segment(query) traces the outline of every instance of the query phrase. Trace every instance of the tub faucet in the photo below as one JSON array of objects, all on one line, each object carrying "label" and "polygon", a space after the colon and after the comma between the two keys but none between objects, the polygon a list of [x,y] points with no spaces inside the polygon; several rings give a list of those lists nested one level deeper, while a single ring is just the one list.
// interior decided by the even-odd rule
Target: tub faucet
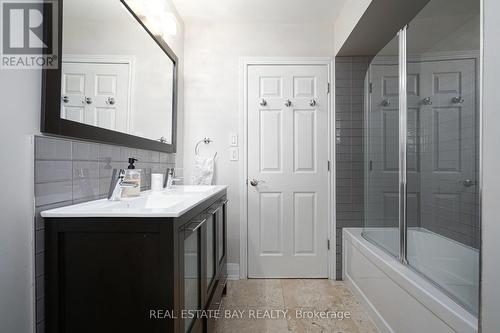
[{"label": "tub faucet", "polygon": [[111,180],[110,187],[108,193],[108,200],[117,201],[121,200],[122,192],[124,188],[136,188],[140,185],[134,182],[128,182],[124,180],[126,172],[125,169],[113,169],[113,172]]}]

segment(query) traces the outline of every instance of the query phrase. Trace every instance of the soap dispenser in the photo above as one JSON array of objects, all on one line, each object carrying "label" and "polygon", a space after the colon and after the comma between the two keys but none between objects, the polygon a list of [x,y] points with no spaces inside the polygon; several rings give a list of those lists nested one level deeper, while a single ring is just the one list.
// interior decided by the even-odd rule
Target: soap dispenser
[{"label": "soap dispenser", "polygon": [[129,165],[125,173],[124,182],[129,183],[135,184],[136,186],[128,188],[124,188],[122,193],[122,197],[135,197],[140,195],[141,179],[141,169],[136,169],[134,163],[139,160],[132,157],[128,159]]}]

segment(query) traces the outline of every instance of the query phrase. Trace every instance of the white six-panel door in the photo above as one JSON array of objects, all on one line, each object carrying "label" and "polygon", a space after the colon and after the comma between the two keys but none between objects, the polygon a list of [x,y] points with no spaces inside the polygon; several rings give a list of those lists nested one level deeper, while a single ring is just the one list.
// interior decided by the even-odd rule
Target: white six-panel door
[{"label": "white six-panel door", "polygon": [[63,101],[61,104],[61,118],[117,131],[124,132],[128,132],[129,94],[129,70],[130,72],[129,64],[113,63],[63,62],[62,67],[62,91]]},{"label": "white six-panel door", "polygon": [[296,277],[317,278],[326,278],[328,274],[327,246],[328,232],[328,96],[327,88],[328,80],[328,70],[326,66],[250,66],[248,72],[248,271],[249,278],[292,278]]}]

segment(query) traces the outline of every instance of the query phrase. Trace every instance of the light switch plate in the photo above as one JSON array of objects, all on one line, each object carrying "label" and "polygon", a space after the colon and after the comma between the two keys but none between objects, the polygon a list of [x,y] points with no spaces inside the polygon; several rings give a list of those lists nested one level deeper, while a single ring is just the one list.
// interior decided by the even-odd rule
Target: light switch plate
[{"label": "light switch plate", "polygon": [[231,149],[230,147],[230,161],[238,161],[239,159],[239,148],[232,147]]},{"label": "light switch plate", "polygon": [[238,134],[236,133],[230,133],[229,140],[230,146],[233,147],[237,147],[238,145]]}]

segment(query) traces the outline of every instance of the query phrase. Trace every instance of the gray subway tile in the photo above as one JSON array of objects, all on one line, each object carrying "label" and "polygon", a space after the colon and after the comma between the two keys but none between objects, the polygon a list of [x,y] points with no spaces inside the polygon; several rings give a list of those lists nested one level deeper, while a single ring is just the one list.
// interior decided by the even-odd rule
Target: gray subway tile
[{"label": "gray subway tile", "polygon": [[45,321],[44,321],[37,323],[36,326],[36,333],[45,333]]},{"label": "gray subway tile", "polygon": [[72,200],[72,181],[65,181],[63,182],[45,183],[39,184],[35,184],[35,202],[36,206],[41,206]]},{"label": "gray subway tile", "polygon": [[109,145],[101,144],[99,146],[99,161],[117,162],[120,161],[127,162],[125,161],[127,160],[123,161],[122,157],[121,152],[122,147]]},{"label": "gray subway tile", "polygon": [[96,161],[97,161],[99,154],[99,145],[94,143],[78,142],[73,142],[73,160]]},{"label": "gray subway tile", "polygon": [[72,161],[41,160],[37,160],[35,163],[35,184],[70,180],[72,177]]},{"label": "gray subway tile", "polygon": [[38,276],[35,281],[36,297],[36,299],[39,299],[44,297],[45,277],[43,274],[42,276]]},{"label": "gray subway tile", "polygon": [[122,147],[121,146],[120,155],[120,161],[127,162],[129,158],[140,158],[138,157],[139,153],[139,149],[134,148]]},{"label": "gray subway tile", "polygon": [[37,300],[36,301],[36,323],[41,322],[45,320],[45,298],[41,298]]},{"label": "gray subway tile", "polygon": [[99,178],[98,162],[81,162],[74,162],[73,187],[73,200],[80,200],[85,198],[94,199],[99,196]]},{"label": "gray subway tile", "polygon": [[71,141],[63,139],[47,137],[39,136],[35,136],[35,158],[41,160],[39,159],[52,160],[71,160],[72,156],[72,150]]},{"label": "gray subway tile", "polygon": [[37,277],[45,274],[44,257],[44,253],[39,253],[35,255],[35,274]]},{"label": "gray subway tile", "polygon": [[99,165],[97,161],[74,161],[73,164],[73,179],[96,178],[100,177],[99,176],[99,169],[98,167]]},{"label": "gray subway tile", "polygon": [[35,253],[40,253],[44,251],[45,251],[45,230],[43,229],[39,230],[38,229],[35,233]]},{"label": "gray subway tile", "polygon": [[160,153],[158,152],[146,150],[138,150],[136,155],[135,157],[140,160],[138,161],[140,162],[145,163],[159,163],[160,161]]}]

